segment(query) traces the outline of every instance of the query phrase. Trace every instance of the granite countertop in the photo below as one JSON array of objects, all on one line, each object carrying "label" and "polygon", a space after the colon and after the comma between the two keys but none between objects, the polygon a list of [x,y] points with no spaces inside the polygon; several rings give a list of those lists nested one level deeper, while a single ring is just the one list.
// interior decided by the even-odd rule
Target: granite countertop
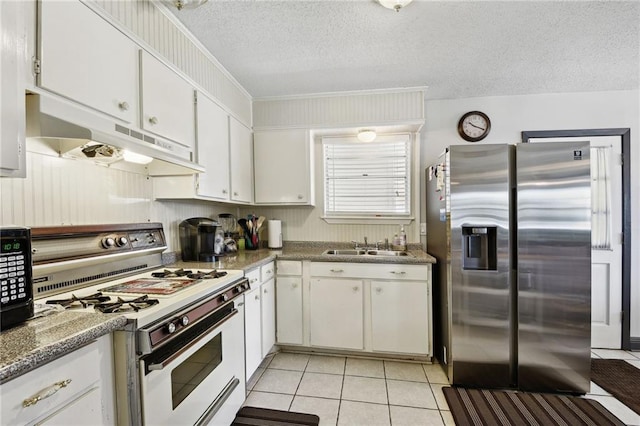
[{"label": "granite countertop", "polygon": [[75,350],[101,336],[108,334],[117,329],[123,328],[127,322],[125,317],[99,313],[91,313],[72,311],[64,311],[33,319],[0,333],[0,383],[32,370],[39,366]]},{"label": "granite countertop", "polygon": [[[9,380],[68,353],[84,345],[101,336],[126,326],[127,318],[119,315],[70,311],[63,311],[55,314],[30,320],[21,325],[0,332],[0,383]],[[369,255],[363,256],[322,255],[326,249],[349,249],[353,246],[348,243],[314,242],[285,242],[283,249],[273,250],[264,248],[257,250],[242,250],[235,254],[222,257],[216,262],[183,262],[176,259],[175,253],[170,253],[164,258],[168,267],[181,267],[195,269],[232,269],[248,271],[277,259],[286,260],[305,260],[330,262],[383,263],[406,264],[428,264],[436,262],[435,258],[423,251],[419,245],[409,245],[409,256],[383,257]]]},{"label": "granite countertop", "polygon": [[220,269],[241,269],[245,272],[277,259],[282,260],[305,260],[327,262],[381,263],[406,264],[429,264],[436,263],[436,259],[422,250],[419,244],[409,246],[407,252],[409,256],[384,256],[362,255],[357,256],[329,255],[321,254],[327,249],[349,249],[353,248],[351,243],[313,242],[285,242],[284,247],[280,249],[241,250],[234,254],[220,257],[217,262],[184,262],[178,260],[166,266],[175,267],[209,269],[213,268]]}]

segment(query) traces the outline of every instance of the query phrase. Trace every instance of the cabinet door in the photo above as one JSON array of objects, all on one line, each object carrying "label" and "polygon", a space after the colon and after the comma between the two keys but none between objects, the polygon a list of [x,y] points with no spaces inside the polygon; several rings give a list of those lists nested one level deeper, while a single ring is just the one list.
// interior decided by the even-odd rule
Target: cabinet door
[{"label": "cabinet door", "polygon": [[179,143],[187,147],[193,148],[195,137],[195,116],[194,89],[189,83],[168,67],[147,52],[141,51],[141,76],[142,128],[146,130]]},{"label": "cabinet door", "polygon": [[253,199],[253,176],[252,172],[253,168],[252,153],[252,135],[251,130],[246,127],[233,117],[230,117],[229,127],[230,133],[231,195],[231,200],[242,202],[251,203]]},{"label": "cabinet door", "polygon": [[44,0],[39,3],[41,8],[40,33],[40,49],[41,71],[38,82],[41,87],[128,122],[137,124],[138,98],[138,47],[127,37],[80,1],[61,1]]},{"label": "cabinet door", "polygon": [[[276,310],[277,342],[281,344],[303,344],[303,327],[302,304],[302,277],[292,277],[278,276],[276,282]],[[281,262],[278,262],[279,267]]]},{"label": "cabinet door", "polygon": [[27,40],[25,24],[26,2],[0,2],[0,28],[2,28],[2,48],[0,48],[0,108],[0,176],[13,177],[26,177],[25,116],[25,70],[29,61],[29,57],[26,51]]},{"label": "cabinet door", "polygon": [[246,356],[245,354],[246,376],[247,380],[252,376],[262,361],[261,330],[261,297],[260,286],[244,294],[245,302],[245,346]]},{"label": "cabinet door", "polygon": [[255,204],[294,204],[313,205],[314,201],[312,197],[313,189],[313,167],[309,131],[302,129],[293,130],[265,131],[254,133],[255,200]]},{"label": "cabinet door", "polygon": [[275,303],[276,299],[275,286],[275,280],[272,278],[261,285],[261,292],[262,290],[261,301],[262,329],[262,359],[266,356],[275,344],[276,328],[276,312]]},{"label": "cabinet door", "polygon": [[427,282],[401,281],[371,281],[372,350],[398,353],[425,354],[429,354],[429,310],[428,287]]},{"label": "cabinet door", "polygon": [[362,350],[364,346],[363,319],[363,280],[351,279],[344,279],[312,278],[310,290],[310,342],[312,346],[320,346],[337,348]]},{"label": "cabinet door", "polygon": [[198,195],[225,200],[229,200],[230,183],[229,168],[229,117],[225,111],[208,97],[198,93],[197,108],[197,162],[206,168],[206,172],[198,174],[198,182],[197,189]]}]

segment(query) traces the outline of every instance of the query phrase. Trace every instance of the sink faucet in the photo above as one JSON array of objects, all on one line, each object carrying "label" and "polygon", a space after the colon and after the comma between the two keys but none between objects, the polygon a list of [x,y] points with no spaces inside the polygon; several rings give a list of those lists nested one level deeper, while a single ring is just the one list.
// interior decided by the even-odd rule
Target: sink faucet
[{"label": "sink faucet", "polygon": [[364,248],[367,249],[368,247],[368,240],[366,235],[364,238]]}]

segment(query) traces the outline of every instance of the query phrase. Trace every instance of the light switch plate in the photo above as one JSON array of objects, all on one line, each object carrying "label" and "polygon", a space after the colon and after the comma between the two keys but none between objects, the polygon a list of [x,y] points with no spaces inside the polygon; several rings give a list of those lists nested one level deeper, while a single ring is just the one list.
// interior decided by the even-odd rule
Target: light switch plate
[{"label": "light switch plate", "polygon": [[420,223],[420,235],[426,235],[426,223]]}]

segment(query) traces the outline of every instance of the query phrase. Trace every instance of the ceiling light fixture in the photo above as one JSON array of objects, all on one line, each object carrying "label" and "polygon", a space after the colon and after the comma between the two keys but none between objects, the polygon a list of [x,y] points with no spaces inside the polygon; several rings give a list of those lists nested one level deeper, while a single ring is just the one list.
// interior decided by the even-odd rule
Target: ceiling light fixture
[{"label": "ceiling light fixture", "polygon": [[362,142],[371,142],[375,140],[377,135],[375,131],[371,130],[363,130],[358,133],[357,138]]},{"label": "ceiling light fixture", "polygon": [[409,4],[412,0],[378,0],[378,1],[383,7],[394,10],[397,12],[399,12],[401,8],[402,8]]},{"label": "ceiling light fixture", "polygon": [[202,5],[208,1],[209,0],[172,0],[171,2],[178,10],[187,9],[194,9]]}]

